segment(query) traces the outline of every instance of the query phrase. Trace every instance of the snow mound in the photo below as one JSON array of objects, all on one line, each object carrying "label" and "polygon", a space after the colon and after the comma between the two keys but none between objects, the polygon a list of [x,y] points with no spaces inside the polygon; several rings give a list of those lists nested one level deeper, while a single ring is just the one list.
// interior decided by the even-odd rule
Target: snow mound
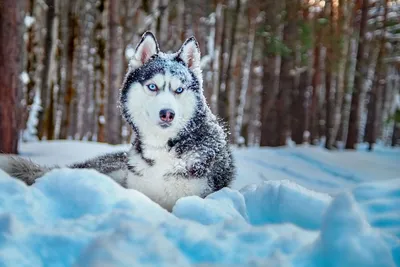
[{"label": "snow mound", "polygon": [[400,179],[377,182],[362,183],[351,191],[338,194],[333,198],[326,194],[314,192],[289,181],[269,181],[246,187],[239,191],[226,188],[210,195],[204,199],[197,197],[187,197],[179,200],[170,214],[139,192],[122,188],[106,176],[91,170],[57,169],[47,174],[30,187],[10,177],[0,170],[0,266],[305,266],[378,266],[382,267],[400,266],[399,216],[400,212]]}]

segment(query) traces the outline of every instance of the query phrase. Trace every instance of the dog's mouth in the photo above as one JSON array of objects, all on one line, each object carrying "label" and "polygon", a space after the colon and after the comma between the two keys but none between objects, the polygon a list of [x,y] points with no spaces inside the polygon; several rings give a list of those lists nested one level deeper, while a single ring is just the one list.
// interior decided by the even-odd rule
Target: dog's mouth
[{"label": "dog's mouth", "polygon": [[160,122],[159,125],[161,128],[165,129],[171,126],[172,124],[173,123],[165,122]]}]

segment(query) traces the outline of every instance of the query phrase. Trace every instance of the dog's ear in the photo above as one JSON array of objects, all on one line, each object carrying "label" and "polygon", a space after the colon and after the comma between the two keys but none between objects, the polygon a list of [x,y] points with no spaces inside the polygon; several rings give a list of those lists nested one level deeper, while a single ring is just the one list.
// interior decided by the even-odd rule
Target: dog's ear
[{"label": "dog's ear", "polygon": [[194,36],[192,36],[186,40],[178,52],[178,57],[185,63],[187,67],[193,71],[196,75],[201,76],[201,67],[200,69],[201,56],[199,46]]},{"label": "dog's ear", "polygon": [[129,65],[130,69],[134,69],[138,68],[144,64],[154,55],[159,53],[159,46],[157,41],[155,37],[151,32],[147,31],[143,35],[139,43],[136,48],[134,55],[131,59],[129,63]]}]

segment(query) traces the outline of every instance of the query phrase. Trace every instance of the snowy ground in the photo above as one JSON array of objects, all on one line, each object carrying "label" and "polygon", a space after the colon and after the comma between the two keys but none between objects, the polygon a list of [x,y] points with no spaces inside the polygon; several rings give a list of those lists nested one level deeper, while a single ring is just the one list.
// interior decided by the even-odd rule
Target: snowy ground
[{"label": "snowy ground", "polygon": [[[203,200],[197,197],[190,197],[179,200],[171,214],[162,209],[143,195],[133,190],[125,190],[103,175],[87,170],[55,170],[41,178],[33,187],[28,187],[0,172],[0,266],[156,266],[341,266],[400,266],[400,150],[381,148],[372,153],[361,150],[354,152],[328,152],[320,148],[310,147],[272,149],[235,149],[235,157],[238,167],[238,177],[231,189],[225,189],[215,193]],[[110,146],[102,144],[65,141],[22,144],[22,156],[30,157],[39,163],[65,165],[107,152],[126,149],[126,146]]]}]

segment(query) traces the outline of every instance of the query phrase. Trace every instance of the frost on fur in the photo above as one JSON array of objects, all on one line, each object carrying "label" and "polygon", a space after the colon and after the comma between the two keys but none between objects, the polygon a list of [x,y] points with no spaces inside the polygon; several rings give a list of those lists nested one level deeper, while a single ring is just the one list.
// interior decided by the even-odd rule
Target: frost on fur
[{"label": "frost on fur", "polygon": [[131,59],[129,63],[129,67],[131,71],[138,68],[144,64],[154,55],[159,53],[159,46],[157,41],[154,35],[150,32],[145,32],[147,33],[144,33],[141,40],[136,48],[134,55]]}]

